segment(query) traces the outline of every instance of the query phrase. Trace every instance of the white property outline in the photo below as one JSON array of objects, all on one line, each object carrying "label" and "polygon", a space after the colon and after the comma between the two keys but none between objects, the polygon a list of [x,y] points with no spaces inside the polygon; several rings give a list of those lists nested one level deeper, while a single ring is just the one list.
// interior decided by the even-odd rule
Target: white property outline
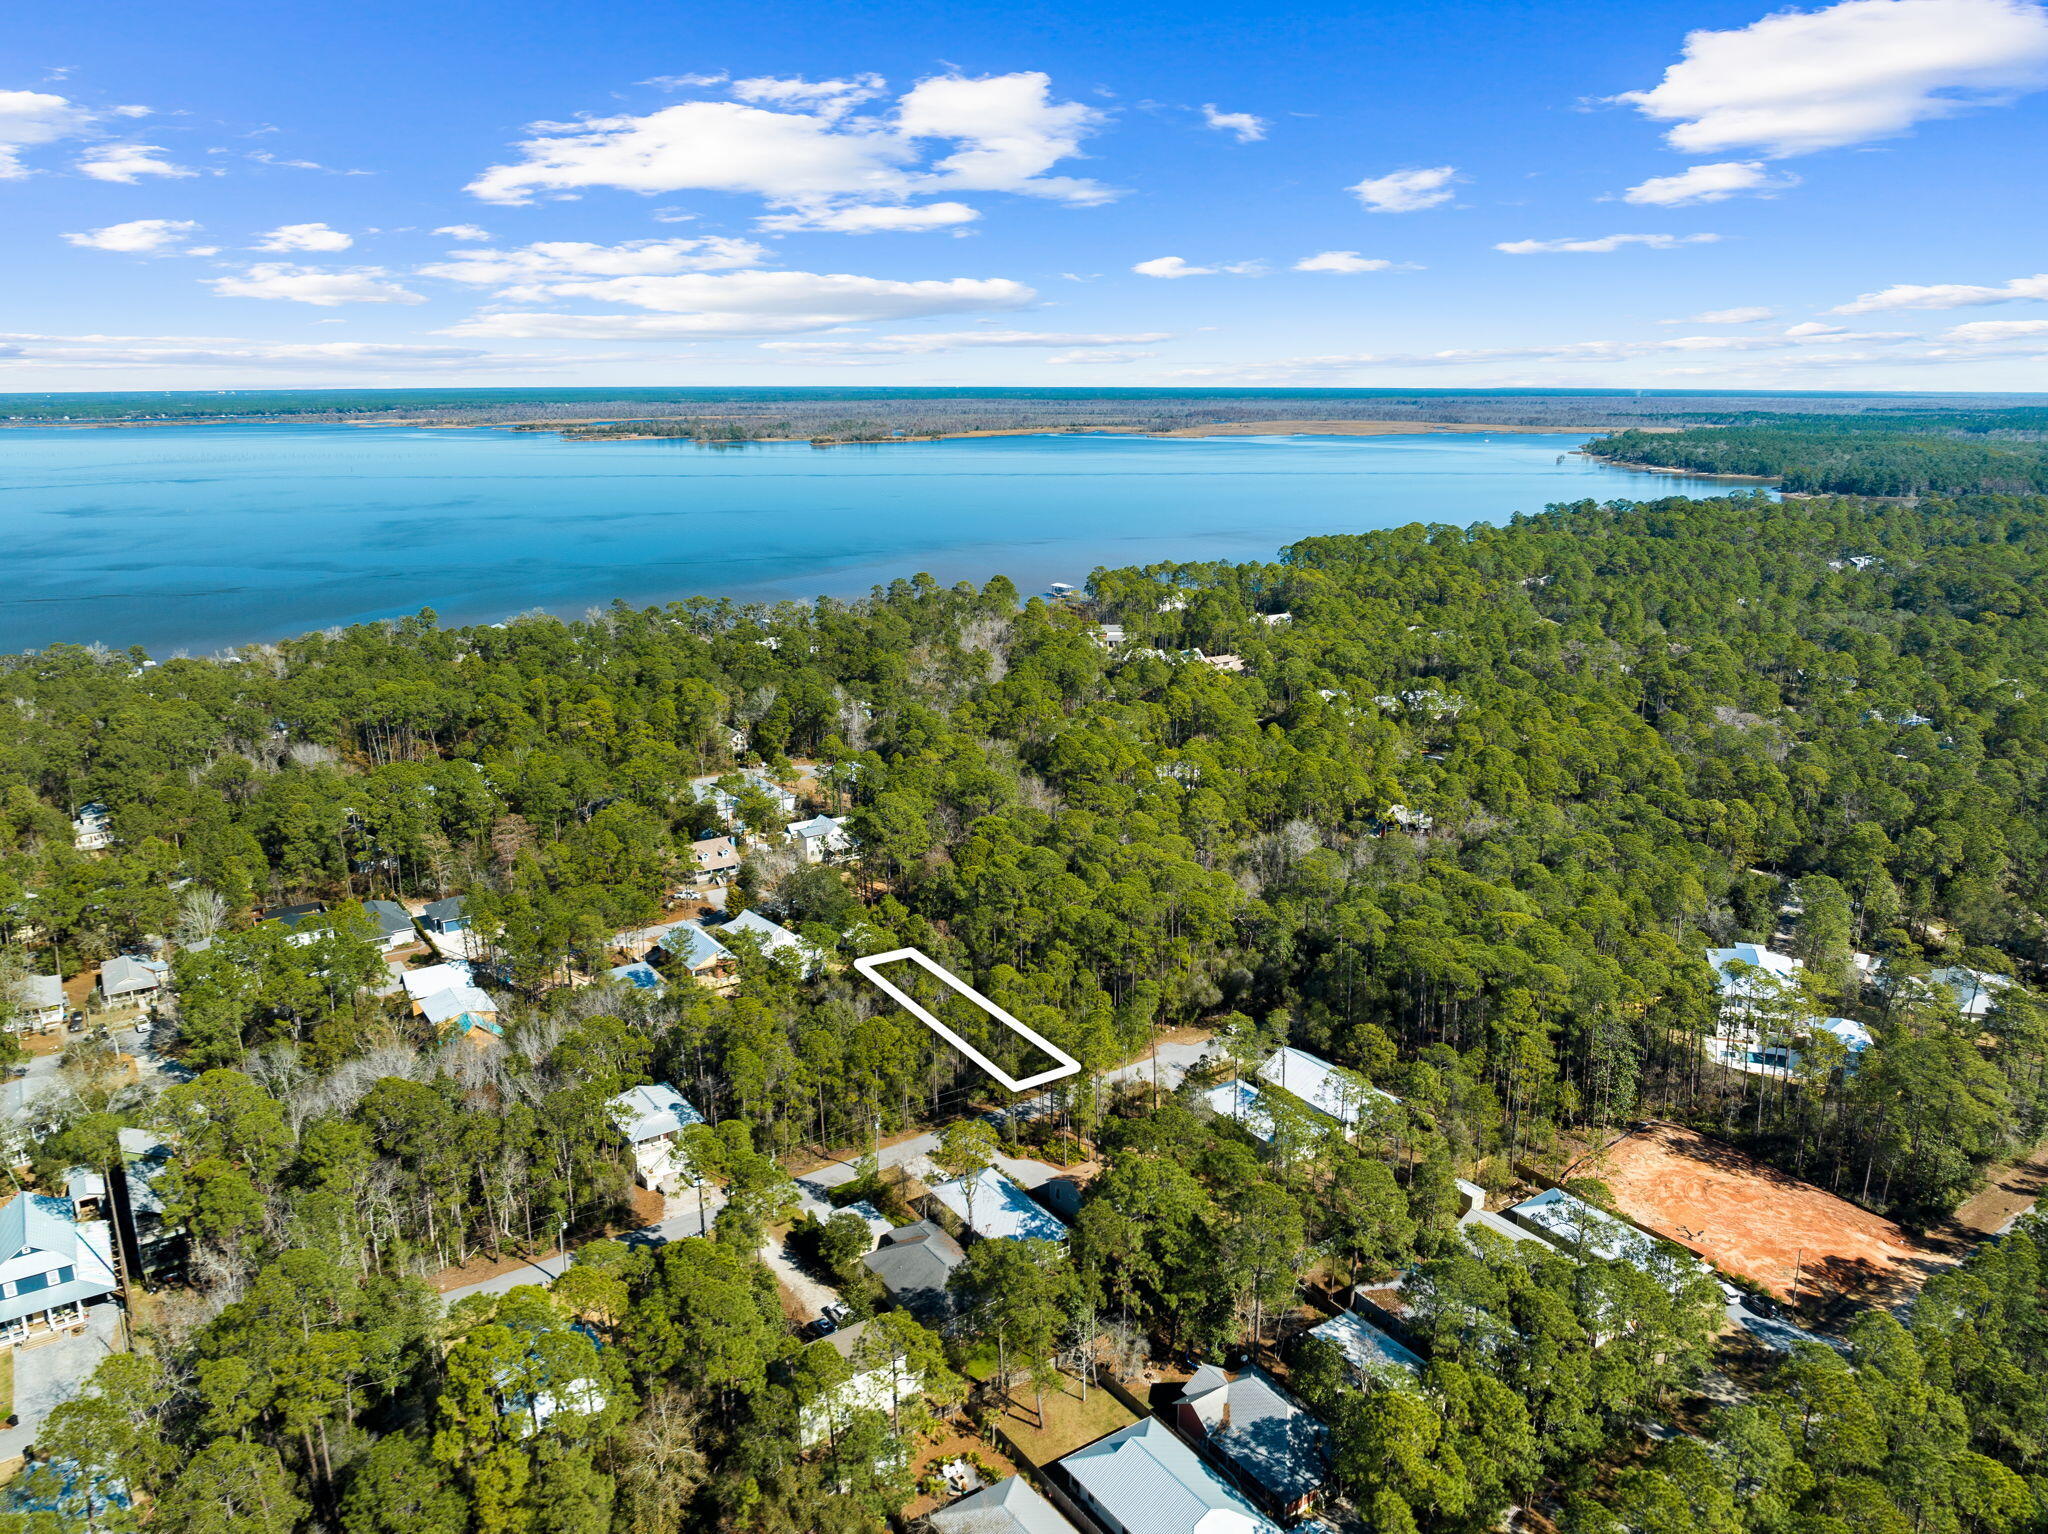
[{"label": "white property outline", "polygon": [[[916,948],[906,947],[853,960],[853,967],[942,1038],[950,1043],[1012,1093],[1021,1092],[1080,1072],[1080,1063]],[[1013,1078],[903,990],[877,972],[879,966],[899,961],[909,961],[917,964],[1061,1064],[1021,1080]]]}]

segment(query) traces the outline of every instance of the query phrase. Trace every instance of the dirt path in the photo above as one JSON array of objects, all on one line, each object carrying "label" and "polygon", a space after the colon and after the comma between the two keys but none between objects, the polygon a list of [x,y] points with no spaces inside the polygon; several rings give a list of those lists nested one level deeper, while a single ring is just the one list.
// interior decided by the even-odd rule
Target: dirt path
[{"label": "dirt path", "polygon": [[1958,1208],[1951,1221],[1958,1234],[1967,1239],[1978,1239],[2001,1232],[2048,1192],[2048,1141],[2044,1141],[2025,1157],[1993,1170],[1984,1188]]}]

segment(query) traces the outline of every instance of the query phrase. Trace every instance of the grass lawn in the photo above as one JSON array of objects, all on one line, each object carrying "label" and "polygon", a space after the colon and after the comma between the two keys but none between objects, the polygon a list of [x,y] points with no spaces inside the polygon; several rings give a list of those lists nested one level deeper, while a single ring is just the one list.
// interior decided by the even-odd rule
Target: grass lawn
[{"label": "grass lawn", "polygon": [[1091,1386],[1084,1403],[1079,1382],[1063,1373],[1058,1388],[1045,1391],[1045,1422],[1041,1428],[1036,1415],[1037,1394],[1030,1382],[1020,1379],[1013,1393],[1013,1403],[1000,1417],[1001,1428],[1036,1465],[1046,1465],[1137,1419],[1106,1390]]},{"label": "grass lawn", "polygon": [[10,1346],[0,1347],[0,1422],[13,1415],[14,1407],[14,1348]]}]

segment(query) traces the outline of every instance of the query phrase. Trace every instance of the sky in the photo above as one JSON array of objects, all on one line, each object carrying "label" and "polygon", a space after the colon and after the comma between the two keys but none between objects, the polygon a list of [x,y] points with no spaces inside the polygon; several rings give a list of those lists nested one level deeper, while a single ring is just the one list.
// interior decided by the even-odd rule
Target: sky
[{"label": "sky", "polygon": [[1770,10],[1767,0],[1557,0],[1553,3],[1067,3],[557,3],[147,6],[17,8],[0,48],[0,391],[436,385],[1486,386],[1995,391],[2048,390],[2048,10],[2029,0],[1862,0]]}]

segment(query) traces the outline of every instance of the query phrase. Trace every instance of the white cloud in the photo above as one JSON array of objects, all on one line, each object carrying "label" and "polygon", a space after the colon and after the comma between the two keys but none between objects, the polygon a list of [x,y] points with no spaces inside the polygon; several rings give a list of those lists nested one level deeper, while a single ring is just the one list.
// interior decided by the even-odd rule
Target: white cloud
[{"label": "white cloud", "polygon": [[1232,133],[1240,143],[1254,142],[1266,138],[1267,120],[1250,113],[1221,111],[1213,104],[1204,104],[1201,109],[1207,126],[1213,129]]},{"label": "white cloud", "polygon": [[160,157],[169,152],[161,146],[138,143],[117,143],[93,147],[76,162],[76,168],[83,174],[94,179],[124,184],[136,184],[145,176],[180,178],[196,176],[199,172],[167,162]]},{"label": "white cloud", "polygon": [[1737,195],[1766,196],[1798,184],[1801,178],[1789,173],[1771,173],[1762,161],[1730,161],[1692,166],[1672,175],[1653,177],[1626,190],[1621,200],[1633,204],[1659,206],[1679,206],[1722,201]]},{"label": "white cloud", "polygon": [[325,307],[354,302],[415,304],[425,299],[390,280],[383,267],[317,268],[287,263],[259,263],[238,274],[226,275],[211,281],[216,295],[300,302]]},{"label": "white cloud", "polygon": [[272,167],[298,169],[347,176],[366,176],[376,174],[371,171],[356,169],[339,169],[306,159],[281,157],[270,151],[250,151],[245,157],[253,162]]},{"label": "white cloud", "polygon": [[981,216],[975,208],[954,200],[920,205],[820,204],[799,207],[793,211],[766,215],[757,220],[757,227],[765,231],[780,232],[818,231],[857,234],[885,232],[919,232],[956,227],[976,220]]},{"label": "white cloud", "polygon": [[2029,320],[2025,321],[1985,321],[1969,322],[1953,327],[1944,333],[1944,339],[1967,344],[1989,344],[2035,336],[2048,336],[2048,320]]},{"label": "white cloud", "polygon": [[2032,0],[1846,0],[1818,11],[1781,10],[1741,29],[1688,33],[1682,57],[1654,88],[1616,96],[1656,121],[1675,123],[1665,138],[1674,149],[1699,155],[1746,147],[1780,157],[1871,141],[1905,132],[1917,123],[2038,85],[2048,73],[2048,12]]},{"label": "white cloud", "polygon": [[799,340],[762,342],[762,350],[826,356],[915,356],[966,349],[1093,348],[1139,345],[1173,339],[1171,331],[1128,334],[1048,333],[1017,331],[978,330],[974,331],[897,335],[862,341]]},{"label": "white cloud", "polygon": [[418,268],[420,275],[480,286],[496,286],[577,277],[614,277],[753,267],[768,257],[765,247],[749,240],[717,236],[704,238],[648,239],[607,246],[584,242],[539,242],[511,250],[462,250],[451,252],[447,260]]},{"label": "white cloud", "polygon": [[849,80],[836,79],[814,82],[800,78],[758,77],[731,82],[730,94],[749,103],[813,112],[836,119],[855,106],[884,94],[887,84],[880,75],[864,74]]},{"label": "white cloud", "polygon": [[1216,274],[1219,268],[1192,265],[1179,256],[1168,256],[1141,261],[1130,268],[1134,273],[1154,278],[1173,279]]},{"label": "white cloud", "polygon": [[188,235],[202,227],[198,222],[186,220],[142,219],[113,224],[89,231],[65,234],[64,239],[73,245],[113,252],[139,254],[158,254],[179,251]]},{"label": "white cloud", "polygon": [[336,252],[350,248],[354,242],[351,236],[324,223],[313,222],[279,226],[259,236],[255,249],[279,253],[302,252]]},{"label": "white cloud", "polygon": [[1774,311],[1767,307],[1759,306],[1741,306],[1698,313],[1681,320],[1673,320],[1660,322],[1667,324],[1688,323],[1722,325],[1741,325],[1770,320],[1775,317]]},{"label": "white cloud", "polygon": [[699,190],[758,195],[774,206],[799,210],[845,202],[885,203],[939,190],[997,190],[1085,203],[1105,201],[1115,193],[1091,181],[1045,174],[1058,162],[1077,154],[1081,140],[1106,118],[1083,104],[1053,101],[1045,73],[1021,72],[979,79],[950,75],[921,80],[884,113],[852,110],[881,83],[748,80],[731,87],[753,100],[686,102],[645,114],[536,123],[515,161],[490,167],[467,188],[484,201],[515,204],[600,186],[649,194]]},{"label": "white cloud", "polygon": [[635,339],[794,334],[865,322],[1022,308],[1037,296],[1031,287],[1005,278],[899,281],[852,275],[797,272],[741,271],[721,274],[681,274],[543,283],[512,291],[519,302],[537,302],[547,296],[582,297],[661,311],[653,316],[511,312],[481,313],[443,333],[462,337]]},{"label": "white cloud", "polygon": [[1827,325],[1816,321],[1809,321],[1796,324],[1786,328],[1783,333],[1786,337],[1831,336],[1842,335],[1847,333],[1844,327]]},{"label": "white cloud", "polygon": [[1525,240],[1497,243],[1494,249],[1511,254],[1560,253],[1608,253],[1630,246],[1661,250],[1694,244],[1716,242],[1722,238],[1717,234],[1702,233],[1682,236],[1664,234],[1620,234],[1584,239],[1566,238],[1547,240]]},{"label": "white cloud", "polygon": [[1452,186],[1459,178],[1454,167],[1445,166],[1404,170],[1365,179],[1349,188],[1370,212],[1403,213],[1423,210],[1450,202],[1455,195]]},{"label": "white cloud", "polygon": [[1996,304],[2017,301],[2048,299],[2048,273],[2014,279],[2001,285],[1940,284],[1931,285],[1899,284],[1876,292],[1859,295],[1854,301],[1834,308],[1833,313],[1852,314],[1909,309],[1937,310]]},{"label": "white cloud", "polygon": [[356,342],[278,343],[214,337],[0,334],[0,369],[139,369],[205,367],[237,367],[344,372],[472,368],[481,363],[502,362],[528,368],[579,359],[559,359],[543,355],[496,354],[474,347]]},{"label": "white cloud", "polygon": [[1045,359],[1049,365],[1076,365],[1125,363],[1157,357],[1157,352],[1146,350],[1112,349],[1084,349],[1054,355]]},{"label": "white cloud", "polygon": [[467,242],[485,242],[493,238],[490,232],[478,225],[465,223],[438,227],[432,230],[433,234]]},{"label": "white cloud", "polygon": [[1363,258],[1357,251],[1333,250],[1306,257],[1296,262],[1293,269],[1297,271],[1337,274],[1351,274],[1390,270],[1395,266],[1391,261],[1377,258]]},{"label": "white cloud", "polygon": [[20,150],[76,136],[90,129],[97,114],[57,94],[19,90],[0,90],[0,180],[21,178],[31,173],[20,159]]}]

